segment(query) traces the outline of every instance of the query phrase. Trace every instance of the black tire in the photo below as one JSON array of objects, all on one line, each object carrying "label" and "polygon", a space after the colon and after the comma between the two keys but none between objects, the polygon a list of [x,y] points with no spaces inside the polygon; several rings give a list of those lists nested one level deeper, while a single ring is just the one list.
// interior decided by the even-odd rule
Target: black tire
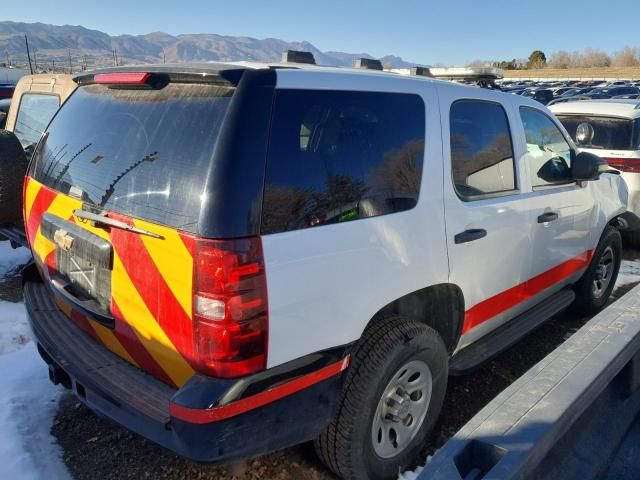
[{"label": "black tire", "polygon": [[24,179],[27,168],[27,160],[25,152],[16,136],[11,132],[4,130],[0,130],[0,224],[4,224],[13,223],[20,220],[22,213],[22,191]]},{"label": "black tire", "polygon": [[[571,307],[574,312],[584,316],[589,316],[594,314],[605,306],[614,287],[619,271],[622,258],[622,240],[620,232],[615,227],[607,226],[600,240],[592,258],[590,265],[581,278],[574,286],[574,290],[576,297]],[[594,284],[599,274],[599,265],[601,261],[607,254],[607,252],[612,252],[613,258],[606,288],[603,288],[600,294],[596,295],[594,291]]]},{"label": "black tire", "polygon": [[627,245],[637,249],[640,248],[640,231],[636,230],[632,231],[622,231],[622,237],[624,241]]},{"label": "black tire", "polygon": [[[316,451],[324,463],[337,475],[346,480],[384,480],[397,478],[398,472],[410,465],[424,448],[424,444],[438,417],[444,400],[448,377],[448,352],[441,338],[435,330],[419,322],[400,316],[389,316],[375,323],[366,330],[351,358],[340,407],[335,418],[314,443]],[[397,377],[400,370],[410,361],[417,361],[428,366],[432,381],[431,395],[422,424],[416,424],[414,437],[399,454],[390,458],[383,458],[376,453],[372,436],[374,417],[391,380]]]}]

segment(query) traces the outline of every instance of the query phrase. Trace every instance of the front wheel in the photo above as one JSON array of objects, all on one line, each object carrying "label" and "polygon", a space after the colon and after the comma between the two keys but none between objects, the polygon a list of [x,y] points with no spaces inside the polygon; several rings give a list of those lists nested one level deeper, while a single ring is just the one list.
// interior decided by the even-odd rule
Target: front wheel
[{"label": "front wheel", "polygon": [[348,480],[383,480],[396,478],[399,472],[411,464],[420,452],[439,415],[444,399],[448,376],[448,352],[438,333],[422,323],[400,316],[391,316],[377,322],[366,330],[352,358],[339,411],[335,419],[315,442],[316,451],[325,464],[339,476]]},{"label": "front wheel", "polygon": [[615,285],[622,260],[622,239],[619,231],[609,225],[605,230],[595,251],[590,264],[583,276],[574,287],[576,298],[572,306],[572,310],[579,314],[586,316],[594,314],[605,306]]}]

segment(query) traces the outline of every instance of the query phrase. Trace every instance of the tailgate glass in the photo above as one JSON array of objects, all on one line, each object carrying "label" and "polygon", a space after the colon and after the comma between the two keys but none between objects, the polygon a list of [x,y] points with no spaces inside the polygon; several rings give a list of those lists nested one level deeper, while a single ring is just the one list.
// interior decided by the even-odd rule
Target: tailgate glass
[{"label": "tailgate glass", "polygon": [[79,88],[68,100],[53,120],[34,158],[33,177],[54,190],[108,210],[186,231],[196,232],[205,183],[219,132],[231,99],[233,88],[214,85],[184,84],[171,83],[160,90],[111,89],[105,85],[90,85]]}]

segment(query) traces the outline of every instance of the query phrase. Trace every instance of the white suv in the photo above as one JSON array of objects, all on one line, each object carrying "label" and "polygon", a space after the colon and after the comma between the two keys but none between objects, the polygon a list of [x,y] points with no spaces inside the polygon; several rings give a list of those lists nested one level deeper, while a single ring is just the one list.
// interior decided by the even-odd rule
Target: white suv
[{"label": "white suv", "polygon": [[[618,217],[626,211],[626,184],[593,154],[579,153],[558,121],[543,105],[522,97],[420,77],[374,71],[295,65],[182,64],[132,67],[80,74],[78,88],[56,114],[34,153],[25,182],[23,215],[36,266],[25,273],[25,302],[39,349],[54,381],[71,389],[88,407],[171,450],[200,462],[228,462],[314,439],[319,455],[336,474],[347,479],[390,479],[416,458],[439,416],[450,374],[467,373],[565,308],[591,313],[604,305],[613,287],[622,256]],[[6,153],[19,148],[15,139],[4,146]]]},{"label": "white suv", "polygon": [[558,117],[576,143],[580,150],[594,153],[602,157],[613,167],[621,171],[629,189],[628,212],[625,217],[630,227],[623,234],[636,245],[640,245],[640,100],[620,100],[612,99],[561,103],[549,107]]}]

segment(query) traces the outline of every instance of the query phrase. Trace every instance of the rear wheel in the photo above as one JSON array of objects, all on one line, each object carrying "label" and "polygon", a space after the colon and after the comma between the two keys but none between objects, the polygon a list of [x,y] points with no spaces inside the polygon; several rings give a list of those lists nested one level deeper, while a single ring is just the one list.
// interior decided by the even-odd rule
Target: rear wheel
[{"label": "rear wheel", "polygon": [[399,471],[409,466],[423,448],[426,439],[439,415],[445,395],[448,375],[448,353],[440,336],[431,328],[419,322],[400,316],[391,316],[377,322],[366,330],[355,352],[348,372],[341,405],[335,419],[315,442],[316,451],[325,464],[343,479],[376,480],[396,478]]},{"label": "rear wheel", "polygon": [[622,257],[622,239],[619,231],[609,225],[603,234],[594,254],[590,264],[583,276],[574,287],[576,295],[572,308],[575,312],[586,316],[594,314],[606,304],[615,285],[619,270]]},{"label": "rear wheel", "polygon": [[11,132],[4,130],[0,130],[0,224],[6,224],[15,222],[21,219],[22,211],[22,189],[27,167],[27,160],[26,155],[17,137]]}]

